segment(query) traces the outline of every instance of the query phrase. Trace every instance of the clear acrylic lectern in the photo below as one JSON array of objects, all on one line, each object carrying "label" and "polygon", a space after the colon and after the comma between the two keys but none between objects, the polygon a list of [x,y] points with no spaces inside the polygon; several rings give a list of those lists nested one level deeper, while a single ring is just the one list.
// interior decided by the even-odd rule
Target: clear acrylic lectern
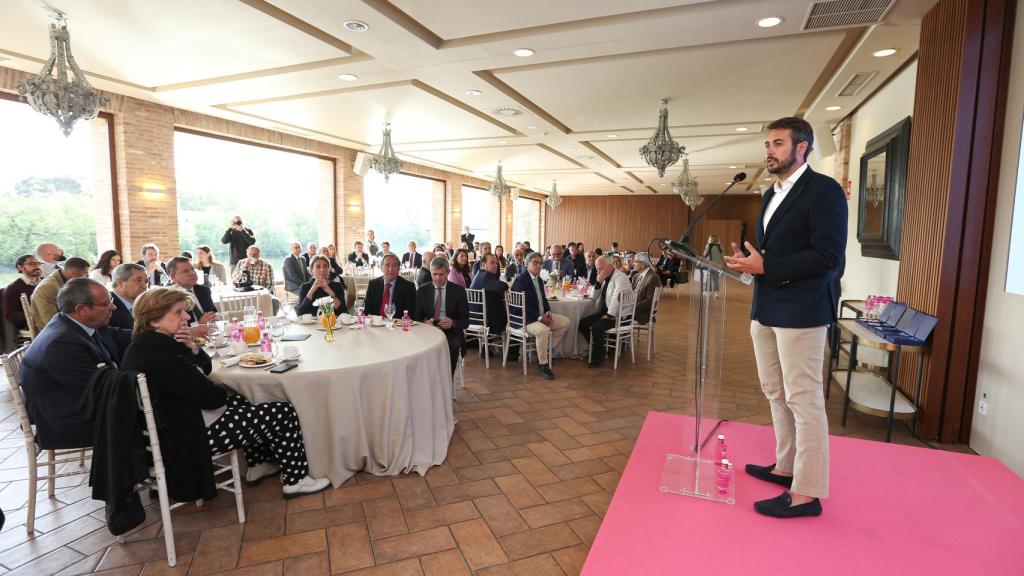
[{"label": "clear acrylic lectern", "polygon": [[709,441],[715,433],[719,424],[718,409],[722,376],[722,354],[724,346],[726,290],[728,282],[733,280],[749,285],[754,280],[751,275],[730,270],[704,258],[685,242],[659,240],[663,252],[670,252],[692,264],[694,273],[690,286],[689,323],[684,344],[690,352],[684,356],[683,374],[687,389],[693,399],[694,415],[694,426],[684,432],[680,454],[669,453],[664,463],[659,489],[663,492],[694,497],[731,504],[735,503],[733,482],[728,482],[728,490],[720,491],[715,484],[716,466],[713,453],[714,443]]}]

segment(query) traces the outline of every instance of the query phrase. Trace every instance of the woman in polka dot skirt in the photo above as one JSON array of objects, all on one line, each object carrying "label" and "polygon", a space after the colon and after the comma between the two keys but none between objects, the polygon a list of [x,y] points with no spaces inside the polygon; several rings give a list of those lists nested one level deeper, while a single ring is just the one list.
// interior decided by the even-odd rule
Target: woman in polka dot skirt
[{"label": "woman in polka dot skirt", "polygon": [[216,495],[211,455],[244,447],[248,468],[246,479],[251,483],[279,471],[285,499],[322,490],[330,484],[329,479],[310,479],[299,419],[292,405],[286,402],[273,402],[254,404],[207,379],[213,365],[209,356],[195,344],[188,327],[190,298],[181,289],[160,287],[144,292],[133,304],[134,332],[132,343],[126,351],[121,368],[145,373],[154,399],[160,441],[168,476],[168,494],[178,502],[212,498]]}]

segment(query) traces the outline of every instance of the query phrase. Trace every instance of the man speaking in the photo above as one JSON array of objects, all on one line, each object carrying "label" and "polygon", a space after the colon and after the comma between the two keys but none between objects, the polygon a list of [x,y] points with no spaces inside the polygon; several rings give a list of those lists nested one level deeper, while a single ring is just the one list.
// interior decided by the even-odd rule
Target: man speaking
[{"label": "man speaking", "polygon": [[750,330],[762,389],[770,404],[777,444],[775,464],[746,466],[748,475],[789,488],[777,497],[754,503],[757,513],[780,518],[821,515],[820,498],[827,498],[829,462],[828,429],[822,383],[827,326],[834,321],[838,303],[838,279],[844,267],[847,232],[847,202],[841,186],[831,178],[813,171],[805,162],[814,145],[812,128],[803,118],[787,117],[770,123],[765,143],[767,171],[777,180],[764,194],[756,230],[757,247],[745,242],[750,255],[746,257],[733,242],[733,255],[724,258],[731,269],[755,275]]}]

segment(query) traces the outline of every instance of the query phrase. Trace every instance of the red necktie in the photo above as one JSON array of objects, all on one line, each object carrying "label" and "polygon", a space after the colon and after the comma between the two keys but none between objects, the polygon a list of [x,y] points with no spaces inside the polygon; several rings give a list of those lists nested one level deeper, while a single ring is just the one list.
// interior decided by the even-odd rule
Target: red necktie
[{"label": "red necktie", "polygon": [[390,302],[390,290],[391,282],[386,282],[385,287],[380,314],[382,316],[386,316],[386,311],[387,307]]}]

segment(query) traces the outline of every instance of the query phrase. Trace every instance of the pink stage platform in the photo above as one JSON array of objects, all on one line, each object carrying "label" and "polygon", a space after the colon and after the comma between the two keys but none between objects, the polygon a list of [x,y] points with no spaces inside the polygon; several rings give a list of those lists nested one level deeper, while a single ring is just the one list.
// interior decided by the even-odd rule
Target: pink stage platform
[{"label": "pink stage platform", "polygon": [[774,460],[774,435],[770,427],[725,422],[718,430],[728,438],[729,456],[736,464],[736,505],[727,505],[658,491],[665,454],[681,452],[683,430],[694,426],[692,417],[650,412],[583,568],[583,575],[818,575],[1024,575],[1024,482],[996,459],[840,437],[831,437],[831,498],[825,501],[822,517],[781,520],[760,516],[753,511],[753,501],[776,496],[783,488],[748,477],[741,469],[748,463],[768,464]]}]

